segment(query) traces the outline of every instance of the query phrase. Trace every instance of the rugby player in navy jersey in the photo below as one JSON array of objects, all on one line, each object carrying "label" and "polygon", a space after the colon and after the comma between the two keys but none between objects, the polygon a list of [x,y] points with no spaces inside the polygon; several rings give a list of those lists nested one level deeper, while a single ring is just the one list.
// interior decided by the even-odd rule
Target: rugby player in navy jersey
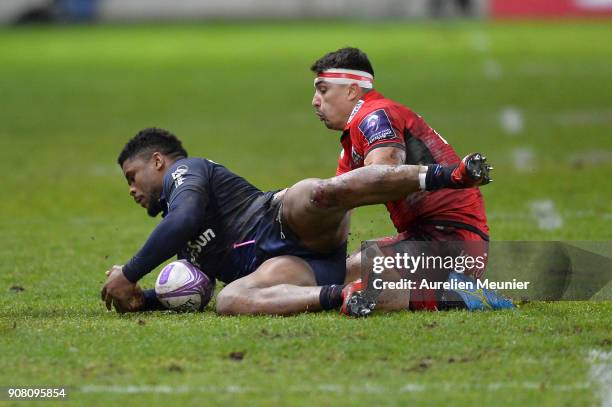
[{"label": "rugby player in navy jersey", "polygon": [[338,308],[342,303],[342,290],[346,272],[346,243],[348,232],[348,213],[352,208],[397,199],[416,191],[446,188],[468,188],[488,183],[488,166],[476,153],[455,166],[370,166],[329,179],[306,179],[285,190],[263,192],[220,164],[201,158],[190,158],[179,140],[171,133],[163,129],[149,128],[141,131],[127,143],[117,158],[129,186],[129,194],[154,217],[161,213],[163,218],[138,253],[122,266],[112,266],[100,295],[110,311],[112,304],[118,312],[162,309],[153,290],[142,291],[137,284],[142,277],[173,256],[190,261],[209,276],[227,284],[216,298],[216,310],[222,314],[276,314],[281,315]]}]

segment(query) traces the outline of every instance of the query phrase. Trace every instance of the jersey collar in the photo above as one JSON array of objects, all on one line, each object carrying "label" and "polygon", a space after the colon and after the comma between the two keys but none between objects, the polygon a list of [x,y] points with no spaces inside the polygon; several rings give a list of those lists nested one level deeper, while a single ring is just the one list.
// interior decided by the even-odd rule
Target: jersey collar
[{"label": "jersey collar", "polygon": [[[167,192],[165,186],[162,188],[162,189],[159,200],[159,203],[162,209],[162,217],[165,217],[168,213],[168,198],[166,195]],[[183,160],[186,158],[180,158],[170,165],[164,174],[164,181],[165,181],[166,177],[169,174],[176,169],[177,165],[178,162]],[[164,186],[166,183],[166,182],[164,182]]]},{"label": "jersey collar", "polygon": [[[168,204],[166,194],[166,188],[162,186],[162,189],[158,202],[162,210],[162,218],[166,216],[168,213]],[[173,163],[164,174],[164,180],[172,167],[176,163]]]},{"label": "jersey collar", "polygon": [[367,102],[384,98],[384,96],[380,93],[375,90],[371,90],[363,95],[354,107],[344,128],[344,131],[349,130],[352,120],[357,114],[363,105]]},{"label": "jersey collar", "polygon": [[163,192],[162,195],[159,200],[159,204],[162,210],[162,218],[164,218],[168,213],[168,205],[164,195],[163,196]]}]

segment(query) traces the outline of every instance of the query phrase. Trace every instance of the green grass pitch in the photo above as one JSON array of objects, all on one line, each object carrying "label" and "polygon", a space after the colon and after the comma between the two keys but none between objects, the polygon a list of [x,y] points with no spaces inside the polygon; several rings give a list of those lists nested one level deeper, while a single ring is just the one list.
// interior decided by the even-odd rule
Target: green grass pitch
[{"label": "green grass pitch", "polygon": [[[484,189],[493,240],[611,240],[612,198],[609,172],[612,168],[612,44],[610,23],[523,24],[445,23],[321,23],[31,28],[0,29],[0,160],[3,192],[0,201],[0,386],[69,385],[71,405],[112,405],[130,401],[150,405],[200,405],[238,402],[251,405],[426,404],[449,405],[599,405],[605,385],[598,380],[610,376],[610,365],[594,364],[592,354],[611,354],[612,308],[610,302],[530,303],[515,312],[396,313],[355,321],[331,312],[290,317],[218,317],[210,309],[198,315],[154,314],[118,315],[106,312],[98,297],[107,267],[127,260],[140,246],[158,220],[149,219],[131,200],[115,159],[124,142],[143,126],[168,127],[181,137],[191,154],[219,161],[263,189],[285,187],[304,177],[332,176],[339,150],[338,135],[324,129],[309,108],[313,89],[309,65],[323,53],[349,44],[364,48],[373,60],[379,90],[417,111],[463,154],[477,150],[485,152],[495,166],[495,183]],[[394,232],[383,207],[359,209],[354,217],[350,248],[356,248],[361,240]],[[551,201],[558,228],[540,228],[532,213],[533,201]],[[510,112],[506,129],[500,119],[502,111]],[[143,283],[151,288],[154,272]]]}]

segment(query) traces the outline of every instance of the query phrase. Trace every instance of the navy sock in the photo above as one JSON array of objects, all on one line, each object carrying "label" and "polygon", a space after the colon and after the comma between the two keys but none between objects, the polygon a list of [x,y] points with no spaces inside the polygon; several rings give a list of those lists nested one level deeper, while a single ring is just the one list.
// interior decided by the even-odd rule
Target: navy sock
[{"label": "navy sock", "polygon": [[329,310],[339,308],[342,304],[342,293],[343,285],[326,285],[321,287],[319,299],[321,306],[323,310]]},{"label": "navy sock", "polygon": [[451,166],[443,166],[439,164],[435,164],[433,165],[428,165],[428,169],[426,174],[425,183],[425,189],[428,191],[437,190],[443,188],[457,188],[458,186],[451,179],[451,175],[453,171],[457,168],[457,165]]},{"label": "navy sock", "polygon": [[164,310],[168,309],[159,301],[157,297],[154,289],[149,289],[143,291],[145,302],[142,311],[149,311]]}]

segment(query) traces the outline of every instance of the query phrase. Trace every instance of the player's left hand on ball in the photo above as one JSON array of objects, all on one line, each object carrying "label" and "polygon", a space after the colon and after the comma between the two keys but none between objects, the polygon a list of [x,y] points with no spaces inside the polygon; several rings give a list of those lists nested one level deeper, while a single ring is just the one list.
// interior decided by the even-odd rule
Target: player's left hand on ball
[{"label": "player's left hand on ball", "polygon": [[144,305],[144,296],[141,289],[134,283],[130,282],[123,273],[122,266],[116,265],[106,272],[107,278],[101,292],[101,298],[105,303],[108,310],[111,310],[113,305],[117,312],[132,312],[137,311]]}]

